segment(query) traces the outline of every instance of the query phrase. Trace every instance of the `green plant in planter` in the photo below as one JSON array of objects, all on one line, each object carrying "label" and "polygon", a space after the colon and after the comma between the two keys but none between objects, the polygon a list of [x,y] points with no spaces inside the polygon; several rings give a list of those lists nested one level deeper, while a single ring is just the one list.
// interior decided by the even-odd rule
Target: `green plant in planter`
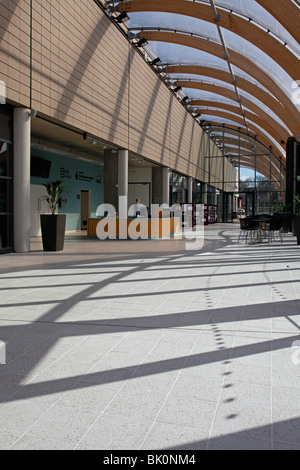
[{"label": "green plant in planter", "polygon": [[66,190],[63,184],[63,180],[54,180],[47,183],[43,184],[47,191],[47,195],[43,196],[43,199],[47,201],[51,214],[54,215],[58,206],[59,200],[61,196]]},{"label": "green plant in planter", "polygon": [[292,231],[292,205],[290,204],[276,204],[274,210],[275,213],[283,215],[282,216],[282,220],[284,234]]},{"label": "green plant in planter", "polygon": [[291,208],[292,208],[291,204],[276,204],[274,208],[276,213],[287,214],[291,214]]},{"label": "green plant in planter", "polygon": [[59,251],[63,249],[64,244],[64,240],[66,220],[66,214],[55,214],[61,195],[66,191],[62,180],[53,180],[43,185],[47,191],[47,195],[43,196],[43,199],[47,201],[51,214],[40,214],[41,225],[42,239],[44,251]]}]

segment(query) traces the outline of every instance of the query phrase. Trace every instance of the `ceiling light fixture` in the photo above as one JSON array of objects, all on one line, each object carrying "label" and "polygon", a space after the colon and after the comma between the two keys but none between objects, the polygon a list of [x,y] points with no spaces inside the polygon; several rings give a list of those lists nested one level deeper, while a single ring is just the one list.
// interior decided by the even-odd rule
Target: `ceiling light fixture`
[{"label": "ceiling light fixture", "polygon": [[148,45],[148,43],[146,39],[145,38],[141,38],[137,43],[136,46],[139,47],[143,47],[147,45]]},{"label": "ceiling light fixture", "polygon": [[156,58],[150,62],[148,63],[151,65],[156,65],[160,63],[161,63],[161,61],[159,57]]},{"label": "ceiling light fixture", "polygon": [[128,21],[129,21],[130,18],[128,16],[126,12],[123,12],[118,15],[118,16],[114,18],[116,22],[120,23],[124,23]]}]

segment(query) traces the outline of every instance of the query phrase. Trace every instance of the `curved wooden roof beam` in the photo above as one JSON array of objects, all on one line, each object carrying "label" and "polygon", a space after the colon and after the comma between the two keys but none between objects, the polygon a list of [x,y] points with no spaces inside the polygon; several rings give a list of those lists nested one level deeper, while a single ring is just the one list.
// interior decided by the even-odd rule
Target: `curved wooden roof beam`
[{"label": "curved wooden roof beam", "polygon": [[[264,146],[264,145],[257,141],[255,146],[254,142],[247,141],[241,140],[240,143],[240,147],[239,144],[239,139],[235,139],[229,134],[225,134],[224,141],[225,145],[228,145],[233,146],[237,152],[239,148],[243,149],[250,150],[253,155],[254,152],[256,148],[257,155],[262,156],[266,156],[270,161],[270,149]],[[271,154],[272,155],[271,157],[272,161],[277,162],[277,158]]]},{"label": "curved wooden roof beam", "polygon": [[[256,164],[255,166],[255,159],[250,155],[248,155],[243,153],[239,156],[233,149],[232,151],[228,150],[228,157],[230,161],[234,161],[237,166],[243,163],[247,162],[255,168],[267,178],[270,180],[270,166],[269,162],[264,157],[263,159],[257,155]],[[272,166],[272,173],[271,178],[280,181],[280,169],[275,166]]]},{"label": "curved wooden roof beam", "polygon": [[[225,135],[231,135],[239,137],[240,134],[241,140],[243,139],[248,141],[250,141],[246,139],[255,139],[255,134],[253,131],[253,135],[247,133],[246,129],[242,130],[244,129],[241,127],[234,126],[229,124],[225,124],[224,131]],[[221,123],[216,123],[212,122],[209,124],[210,130],[213,133],[218,132],[222,134],[223,132],[223,124]],[[266,145],[261,142],[257,140],[258,144]],[[265,147],[269,148],[268,146]]]},{"label": "curved wooden roof beam", "polygon": [[296,18],[299,17],[299,10],[293,2],[289,0],[282,0],[278,1],[270,0],[256,0],[257,4],[258,3],[270,13],[278,22],[282,24],[287,31],[291,34],[298,43],[300,43],[300,36],[299,21],[296,21]]},{"label": "curved wooden roof beam", "polygon": [[[233,141],[230,139],[221,139],[222,144],[224,141],[225,150],[228,151],[232,151],[239,152],[239,150],[241,154],[246,153],[252,155],[254,154],[254,150],[251,144],[246,145],[241,143],[240,147],[239,145],[238,147],[238,143]],[[262,154],[258,151],[257,154],[260,155]]]},{"label": "curved wooden roof beam", "polygon": [[[241,156],[248,157],[253,157],[254,153],[253,154],[253,150],[247,148],[241,147],[240,150]],[[238,152],[238,149],[233,146],[227,145],[225,144],[224,148],[226,153],[230,154],[229,155],[229,157],[231,153],[235,153]]]},{"label": "curved wooden roof beam", "polygon": [[[257,157],[256,162],[251,156],[244,153],[240,155],[236,155],[235,149],[232,149],[232,154],[229,148],[228,152],[228,158],[238,166],[244,163],[247,163],[249,167],[256,169],[260,173],[264,175],[270,181],[270,166],[269,162],[259,156]],[[280,172],[278,168],[272,166],[272,173],[271,178],[280,181]]]},{"label": "curved wooden roof beam", "polygon": [[[238,136],[236,137],[241,136],[241,140],[245,140],[250,141],[246,139],[251,139],[255,142],[255,132],[251,130],[248,134],[245,128],[244,130],[243,127],[231,125],[232,124],[227,124],[226,123],[225,128],[223,123],[219,122],[214,122],[212,121],[207,123],[211,131],[214,135],[217,131],[221,135],[223,132],[223,126],[225,135],[229,135]],[[269,150],[270,146],[269,144],[267,145],[260,140],[259,141],[256,137],[256,141],[258,145],[260,145],[264,146],[266,151]]]},{"label": "curved wooden roof beam", "polygon": [[[266,153],[270,152],[270,144],[268,147],[269,141],[265,140],[266,141],[262,142],[262,137],[259,141],[257,139],[258,153]],[[229,130],[228,127],[225,130],[225,142],[227,138],[233,145],[237,145],[238,147],[239,138],[235,139],[229,137],[231,136],[236,136],[236,132],[238,132],[233,129]],[[211,132],[216,135],[215,133],[218,132],[222,132],[222,128],[220,127],[214,127],[213,124],[209,127],[211,128]],[[253,143],[253,144],[248,141],[242,140],[241,138],[241,147],[246,145],[252,148],[253,148],[254,142]],[[221,134],[217,134],[217,139],[222,139],[222,135]],[[274,159],[277,158],[274,155]]]},{"label": "curved wooden roof beam", "polygon": [[[272,127],[279,136],[287,140],[290,134],[279,124],[271,118],[268,117],[268,115],[255,106],[254,109],[255,113],[251,113],[250,111],[246,110],[244,112],[244,117],[249,119],[253,121],[257,121],[257,117],[262,119],[267,125]],[[190,103],[191,106],[199,106],[204,107],[224,109],[233,112],[233,113],[241,115],[241,111],[239,106],[235,106],[225,103],[203,100],[192,100]],[[250,106],[252,103],[247,104],[242,101],[242,105],[243,104],[253,110],[253,106]],[[197,109],[197,113],[201,113],[202,108]]]},{"label": "curved wooden roof beam", "polygon": [[[298,60],[295,55],[291,52],[280,42],[270,35],[265,31],[248,20],[222,9],[222,7],[218,6],[218,11],[220,18],[217,25],[230,31],[250,42],[268,55],[275,61],[296,81],[299,77],[299,67]],[[133,0],[129,1],[123,1],[119,3],[119,12],[140,12],[144,11],[173,13],[200,19],[215,24],[215,22],[211,5],[199,4],[185,0],[150,0]]]},{"label": "curved wooden roof beam", "polygon": [[[280,188],[280,182],[276,181],[272,181],[272,183],[279,193],[281,189],[282,193],[282,195],[284,194],[283,190],[284,189]],[[241,166],[255,170],[255,166],[252,164],[246,161],[241,165]],[[260,171],[257,170],[258,172],[267,178],[269,177],[267,175],[266,177],[267,171],[266,169],[260,169]],[[215,186],[216,186],[221,182],[217,181],[210,181],[210,185]],[[242,194],[245,191],[241,191]]]},{"label": "curved wooden roof beam", "polygon": [[[289,133],[272,119],[265,116],[264,114],[264,119],[259,116],[248,111],[245,111],[245,117],[255,122],[264,129],[271,135],[281,144],[281,140],[285,140],[289,137]],[[184,88],[190,88],[203,90],[218,94],[226,97],[232,100],[234,100],[235,93],[229,89],[210,84],[207,84],[199,82],[195,82],[177,81],[177,86],[180,86]],[[242,103],[246,106],[253,109],[256,106],[253,103],[243,98]],[[190,104],[193,106],[201,106],[202,102],[201,100],[192,100]],[[237,107],[238,113],[240,113],[240,109]],[[262,111],[260,109],[260,115],[262,115]],[[214,105],[217,107],[217,104]]]},{"label": "curved wooden roof beam", "polygon": [[[260,173],[262,173],[269,181],[270,179],[270,167],[269,163],[261,160],[259,162],[259,158],[257,158],[256,165],[254,160],[244,155],[238,156],[240,155],[230,154],[230,151],[228,156],[232,162],[233,161],[237,166],[242,166],[242,164],[247,164],[248,167],[255,169]],[[272,180],[274,179],[280,181],[280,172],[278,168],[272,167]]]},{"label": "curved wooden roof beam", "polygon": [[[205,115],[209,114],[210,115],[219,115],[230,120],[232,120],[233,115],[238,117],[243,123],[243,119],[239,112],[239,108],[235,107],[228,107],[228,113],[214,107],[216,109],[208,108],[198,109],[197,111]],[[267,125],[269,124],[262,120],[256,115],[247,111],[245,114],[245,118],[250,120],[257,124],[271,135],[281,146],[281,140],[273,126]]]},{"label": "curved wooden roof beam", "polygon": [[[257,137],[257,142],[262,144],[268,148],[272,147],[274,157],[281,159],[282,165],[285,172],[285,163],[286,165],[285,155],[281,154],[277,148],[278,147],[274,147],[274,143],[265,135],[259,134],[259,130],[250,124],[253,129],[249,128],[253,135],[250,134],[250,137],[254,138],[255,134]],[[223,123],[219,121],[212,121],[206,120],[207,125],[209,126],[212,133],[217,132],[222,132],[223,127]],[[225,130],[225,134],[229,134],[232,132],[234,136],[238,133],[241,126],[237,124],[236,126],[230,124],[226,124]],[[278,158],[274,152],[275,150],[278,154]]]},{"label": "curved wooden roof beam", "polygon": [[[242,139],[239,142],[239,138],[235,139],[231,137],[227,134],[225,132],[224,139],[221,135],[220,138],[224,142],[226,146],[226,144],[236,147],[236,149],[238,149],[240,143],[240,148],[243,149],[249,150],[253,153],[254,146],[254,142],[247,141]],[[259,155],[266,154],[264,155],[269,155],[270,151],[269,149],[265,148],[265,146],[259,145],[259,142],[257,142],[257,152]]]},{"label": "curved wooden roof beam", "polygon": [[[274,149],[274,142],[273,142],[265,135],[261,133],[261,130],[251,123],[249,123],[249,127],[252,132],[257,136],[257,140],[263,143],[268,147],[272,146]],[[211,112],[210,115],[216,115],[230,120],[236,123],[237,124],[236,128],[240,127],[240,125],[244,125],[243,119],[241,117],[227,113],[223,113],[222,112],[223,116],[221,116],[221,110],[218,114]],[[285,162],[285,157],[281,152],[280,154],[280,150],[276,147],[276,151],[277,151],[280,157],[282,157],[284,162]],[[212,126],[216,124],[223,126],[223,122],[217,122],[211,121]],[[209,125],[210,121],[206,119],[206,121]]]},{"label": "curved wooden roof beam", "polygon": [[[219,110],[217,110],[205,109],[203,113],[203,114],[208,115],[219,116],[226,119],[242,124],[244,123],[244,121],[242,117],[234,113],[230,112],[226,112]],[[255,122],[261,127],[265,130],[281,145],[281,140],[278,136],[274,130],[263,121],[260,118],[256,117]],[[254,128],[254,124],[250,125],[248,126]],[[258,130],[259,134],[262,132]],[[253,120],[250,116],[249,119]]]},{"label": "curved wooden roof beam", "polygon": [[[230,56],[230,63],[240,68],[252,76],[274,95],[283,105],[288,110],[291,115],[294,115],[296,120],[300,121],[300,113],[292,102],[277,84],[261,69],[246,57],[232,50],[228,49]],[[172,43],[182,45],[207,52],[224,60],[224,51],[222,46],[212,41],[211,41],[185,34],[172,32],[150,31],[141,31],[140,36],[148,41],[154,41]]]},{"label": "curved wooden roof beam", "polygon": [[263,145],[266,149],[270,149],[271,144],[269,139],[263,134],[264,141],[260,139],[259,141],[257,133],[253,130],[249,129],[249,131],[247,134],[247,129],[242,126],[235,125],[231,124],[225,124],[221,122],[211,121],[206,120],[206,125],[209,126],[210,131],[214,134],[218,132],[221,135],[223,132],[223,126],[224,128],[225,135],[229,135],[238,136],[240,133],[241,139],[253,139],[254,143],[256,135],[256,140],[258,144]]},{"label": "curved wooden roof beam", "polygon": [[[289,113],[282,104],[262,89],[253,83],[235,74],[237,81],[236,85],[238,88],[247,92],[259,100],[275,113],[286,125],[296,136],[299,128],[299,124],[294,115]],[[232,85],[232,78],[230,73],[222,70],[211,67],[187,65],[176,65],[174,66],[167,66],[164,71],[168,74],[181,74],[202,75],[221,80]]]},{"label": "curved wooden roof beam", "polygon": [[[280,189],[280,179],[279,181],[275,180],[276,181],[272,180],[272,183],[279,193],[281,189],[283,195],[284,192],[282,186]],[[243,162],[243,166],[242,164],[241,166],[249,168],[255,171],[255,165],[252,164],[247,162]],[[268,173],[267,169],[261,169],[259,170],[256,168],[257,171],[261,174],[268,179]],[[243,193],[243,191],[240,192]]]},{"label": "curved wooden roof beam", "polygon": [[[261,173],[262,174],[268,179],[270,179],[270,169],[268,164],[264,162],[260,162],[257,160],[256,164],[251,159],[246,156],[242,155],[239,159],[239,157],[235,155],[229,155],[230,160],[234,162],[238,165],[242,166],[242,164],[247,164],[248,167],[251,168],[255,169],[256,167],[257,172]],[[276,179],[280,176],[278,172],[273,172],[272,177],[272,178]]]}]

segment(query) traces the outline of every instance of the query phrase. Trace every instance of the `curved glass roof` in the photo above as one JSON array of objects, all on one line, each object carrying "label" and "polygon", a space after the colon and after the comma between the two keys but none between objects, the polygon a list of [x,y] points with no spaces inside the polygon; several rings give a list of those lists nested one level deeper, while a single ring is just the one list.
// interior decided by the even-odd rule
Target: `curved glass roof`
[{"label": "curved glass roof", "polygon": [[[239,93],[242,98],[244,97],[255,104],[265,113],[266,113],[273,119],[278,122],[281,126],[285,128],[290,135],[291,132],[284,122],[274,112],[255,97],[244,90],[239,90]],[[194,81],[192,78],[193,83],[195,81],[201,83],[208,83],[223,87],[234,91],[234,86],[220,80],[209,77],[203,76],[196,76]],[[185,96],[193,97],[193,100],[204,99],[201,96],[202,90],[197,90],[197,92],[193,94],[193,90],[187,87],[182,89]],[[186,74],[177,74],[176,77],[179,80],[191,80],[190,75]],[[231,105],[236,104],[233,100],[227,98],[226,102]],[[243,105],[243,109],[252,112],[246,105]],[[222,97],[222,101],[223,101],[225,97]]]},{"label": "curved glass roof", "polygon": [[[175,94],[180,101],[186,96],[197,104],[188,107],[190,112],[203,109],[204,113],[195,118],[207,124],[216,122],[257,134],[257,139],[274,149],[276,156],[285,157],[284,145],[288,137],[298,134],[300,127],[300,29],[297,25],[300,21],[300,4],[298,0],[283,0],[271,3],[267,0],[159,0],[132,0],[123,2],[109,1],[111,13],[116,18],[120,13],[127,14],[129,18],[125,25],[130,39],[135,46],[145,53],[146,60],[160,59],[159,65],[153,67],[174,93],[179,85],[182,89]],[[213,116],[213,110],[221,110],[220,115]],[[147,40],[147,44],[140,46],[139,40]],[[234,117],[235,112],[238,117],[237,122]],[[209,107],[210,113],[204,114]]]},{"label": "curved glass roof", "polygon": [[[283,42],[288,44],[288,45],[296,54],[300,55],[300,49],[299,45],[291,35],[273,16],[254,0],[215,0],[216,5],[229,10],[232,10],[239,14],[244,16],[248,19],[251,18],[255,22],[270,31]],[[203,0],[202,4],[203,3],[210,3],[210,0]]]},{"label": "curved glass roof", "polygon": [[[196,35],[220,43],[219,35],[215,25],[202,20],[176,14],[168,13],[131,13],[128,27],[132,30],[150,30],[154,28],[155,30],[174,31]],[[226,29],[222,28],[222,32],[227,47],[249,58],[257,64],[264,71],[280,86],[282,86],[286,94],[291,98],[293,80],[286,71],[285,71],[271,58],[260,49],[236,34]],[[160,57],[163,55],[163,49],[159,43],[154,44],[150,43],[146,48],[152,55]],[[170,53],[173,60],[176,57],[175,63],[187,63],[186,48],[182,55],[178,52],[174,55],[173,45],[172,44]],[[191,64],[196,62],[193,60],[194,52],[189,54]],[[300,48],[298,44],[298,53],[300,57]]]}]

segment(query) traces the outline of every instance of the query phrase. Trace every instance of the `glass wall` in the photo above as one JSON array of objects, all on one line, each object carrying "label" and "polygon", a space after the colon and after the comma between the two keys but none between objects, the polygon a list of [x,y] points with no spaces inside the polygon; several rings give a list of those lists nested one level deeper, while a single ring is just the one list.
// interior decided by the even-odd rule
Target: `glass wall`
[{"label": "glass wall", "polygon": [[186,177],[175,172],[171,172],[170,183],[170,205],[175,204],[175,203],[182,204],[186,203],[187,199],[187,179]]},{"label": "glass wall", "polygon": [[195,181],[194,179],[193,184],[193,202],[197,204],[199,204],[203,203],[202,198],[203,198],[202,193],[201,183],[199,181]]},{"label": "glass wall", "polygon": [[0,108],[0,254],[13,251],[13,232],[12,228],[13,224],[13,201],[12,196],[13,190],[12,186],[13,182],[12,155],[12,115],[11,111],[8,107],[1,105]]}]

